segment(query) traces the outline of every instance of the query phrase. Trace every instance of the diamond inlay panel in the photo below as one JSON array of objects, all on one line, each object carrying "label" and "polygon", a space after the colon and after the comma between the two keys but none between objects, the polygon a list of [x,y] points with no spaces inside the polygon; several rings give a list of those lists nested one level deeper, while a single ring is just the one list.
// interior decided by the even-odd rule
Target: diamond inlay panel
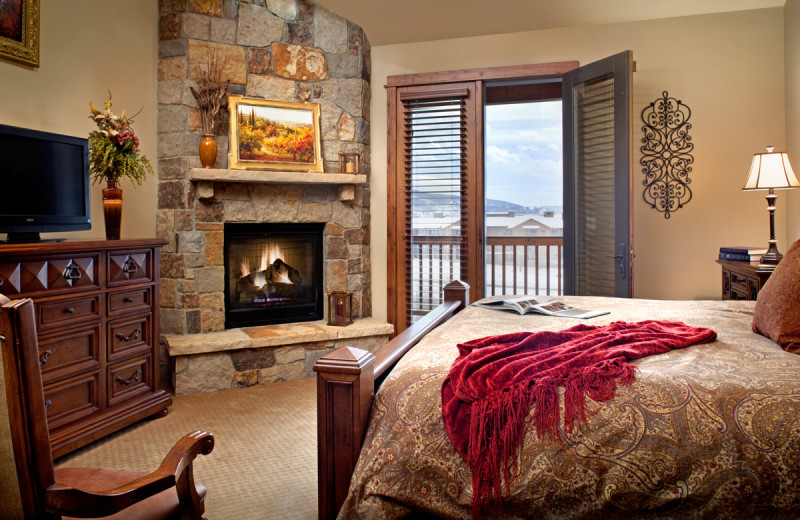
[{"label": "diamond inlay panel", "polygon": [[49,262],[47,275],[50,289],[65,289],[83,287],[90,287],[95,285],[94,267],[95,265],[94,257],[77,257],[73,258],[55,259]]},{"label": "diamond inlay panel", "polygon": [[126,254],[109,255],[108,275],[109,283],[113,284],[128,283],[147,281],[151,280],[151,262],[149,252],[145,251],[137,251]]},{"label": "diamond inlay panel", "polygon": [[21,292],[21,288],[20,284],[21,278],[20,276],[21,268],[20,264],[16,263],[17,264],[0,264],[0,293],[10,296]]},{"label": "diamond inlay panel", "polygon": [[37,262],[25,262],[21,264],[21,268],[20,293],[36,292],[46,290],[48,287],[46,270],[47,268],[47,262],[43,261]]}]

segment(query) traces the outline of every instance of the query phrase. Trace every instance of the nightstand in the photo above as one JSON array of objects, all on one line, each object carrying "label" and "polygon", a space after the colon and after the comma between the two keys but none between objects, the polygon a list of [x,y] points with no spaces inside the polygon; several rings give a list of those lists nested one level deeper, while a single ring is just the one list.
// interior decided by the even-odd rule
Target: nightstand
[{"label": "nightstand", "polygon": [[759,268],[759,264],[719,259],[716,262],[722,266],[722,300],[756,300],[759,291],[772,273],[772,269]]}]

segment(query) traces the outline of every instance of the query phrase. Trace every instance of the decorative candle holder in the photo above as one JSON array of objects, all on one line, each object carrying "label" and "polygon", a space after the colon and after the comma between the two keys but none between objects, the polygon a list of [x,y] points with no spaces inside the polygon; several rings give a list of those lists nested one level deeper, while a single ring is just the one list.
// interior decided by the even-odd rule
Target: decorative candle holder
[{"label": "decorative candle holder", "polygon": [[360,152],[339,152],[339,173],[344,173],[355,174],[360,173]]},{"label": "decorative candle holder", "polygon": [[346,326],[352,324],[352,293],[348,292],[333,292],[328,294],[328,325],[335,326]]}]

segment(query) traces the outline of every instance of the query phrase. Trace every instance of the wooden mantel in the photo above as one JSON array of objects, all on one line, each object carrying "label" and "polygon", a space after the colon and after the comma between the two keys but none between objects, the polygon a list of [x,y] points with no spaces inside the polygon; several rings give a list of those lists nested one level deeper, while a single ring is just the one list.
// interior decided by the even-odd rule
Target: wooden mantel
[{"label": "wooden mantel", "polygon": [[203,199],[209,199],[214,197],[214,182],[262,184],[306,184],[339,185],[339,193],[338,197],[340,201],[354,200],[354,185],[366,184],[367,179],[366,174],[331,173],[293,172],[262,170],[213,169],[198,168],[190,168],[189,173],[189,179],[198,183],[198,198]]}]

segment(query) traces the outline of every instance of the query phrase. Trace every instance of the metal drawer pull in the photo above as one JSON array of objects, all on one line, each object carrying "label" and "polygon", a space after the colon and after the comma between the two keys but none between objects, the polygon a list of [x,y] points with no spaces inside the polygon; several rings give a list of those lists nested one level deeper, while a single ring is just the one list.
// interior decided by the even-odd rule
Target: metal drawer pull
[{"label": "metal drawer pull", "polygon": [[50,400],[46,400],[45,402],[45,406],[46,410],[50,406],[52,405],[52,401]]},{"label": "metal drawer pull", "polygon": [[70,262],[70,264],[66,268],[64,272],[64,276],[69,280],[73,281],[78,280],[82,277],[81,269],[74,263]]},{"label": "metal drawer pull", "polygon": [[64,313],[69,314],[73,314],[75,313],[75,309],[74,307],[64,308]]},{"label": "metal drawer pull", "polygon": [[121,376],[117,376],[115,380],[119,383],[126,385],[126,386],[139,381],[139,378],[143,372],[139,368],[131,379],[126,379]]},{"label": "metal drawer pull", "polygon": [[128,336],[125,335],[119,332],[115,334],[117,338],[125,342],[127,342],[138,339],[142,331],[141,326],[134,331],[132,335]]},{"label": "metal drawer pull", "polygon": [[124,303],[133,303],[133,298],[129,297],[125,297],[123,300]]},{"label": "metal drawer pull", "polygon": [[43,355],[40,360],[40,364],[41,366],[45,365],[50,355],[52,355],[52,350],[48,349],[43,353]]},{"label": "metal drawer pull", "polygon": [[138,267],[135,261],[131,257],[127,257],[122,266],[122,271],[128,275],[129,277],[134,274],[138,271]]}]

